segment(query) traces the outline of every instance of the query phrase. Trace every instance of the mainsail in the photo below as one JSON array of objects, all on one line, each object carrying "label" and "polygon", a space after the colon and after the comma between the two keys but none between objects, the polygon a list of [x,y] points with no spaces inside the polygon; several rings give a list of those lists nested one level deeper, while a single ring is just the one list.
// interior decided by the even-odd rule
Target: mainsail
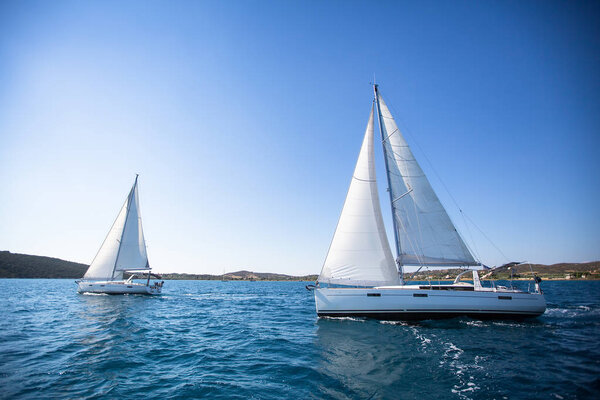
[{"label": "mainsail", "polygon": [[376,183],[373,139],[374,133],[372,108],[362,145],[348,192],[326,259],[319,278],[319,282],[346,285],[354,285],[369,286],[398,284],[399,280],[397,271],[389,245],[383,222]]},{"label": "mainsail", "polygon": [[135,182],[124,204],[96,256],[84,276],[84,280],[123,280],[123,270],[146,270],[150,269],[147,256],[139,208],[137,176]]},{"label": "mainsail", "polygon": [[422,170],[397,126],[387,106],[379,93],[377,85],[374,87],[386,163],[397,247],[400,265],[440,266],[461,265],[480,265],[475,260],[457,231]]}]

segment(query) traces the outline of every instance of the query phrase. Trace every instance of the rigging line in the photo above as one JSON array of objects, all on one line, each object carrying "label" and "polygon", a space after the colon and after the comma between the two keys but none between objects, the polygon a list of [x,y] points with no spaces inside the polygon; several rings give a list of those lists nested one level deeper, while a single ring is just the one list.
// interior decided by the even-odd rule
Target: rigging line
[{"label": "rigging line", "polygon": [[510,261],[508,258],[495,244],[479,227],[474,221],[465,214],[465,216],[479,231],[494,247],[505,259],[508,263]]},{"label": "rigging line", "polygon": [[383,142],[381,143],[384,143],[392,136],[397,132],[400,130],[397,127],[391,134],[387,135],[385,139],[381,141]]},{"label": "rigging line", "polygon": [[416,271],[411,274],[410,278],[412,279],[414,276],[415,275],[423,268],[422,264]]},{"label": "rigging line", "polygon": [[479,253],[476,247],[476,244],[468,224],[465,217],[464,213],[461,212],[462,219],[468,234],[473,246],[473,249],[470,248],[469,244],[465,242],[465,246],[467,246],[467,249],[472,252],[475,256],[478,262],[481,263],[481,259],[479,255]]}]

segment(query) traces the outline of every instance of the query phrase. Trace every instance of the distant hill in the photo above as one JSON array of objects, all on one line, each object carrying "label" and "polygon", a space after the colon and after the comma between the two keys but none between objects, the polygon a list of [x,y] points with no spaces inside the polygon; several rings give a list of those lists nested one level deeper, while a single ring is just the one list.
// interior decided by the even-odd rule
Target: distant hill
[{"label": "distant hill", "polygon": [[[6,251],[0,251],[0,278],[60,278],[77,279],[82,278],[89,265],[67,261],[61,259],[48,257],[13,253]],[[162,274],[162,279],[177,280],[242,280],[253,281],[299,281],[301,280],[312,281],[316,280],[317,275],[311,275],[298,277],[283,274],[265,273],[245,271],[239,271],[225,274],[225,276],[219,275],[197,274],[186,274],[174,273]]]},{"label": "distant hill", "polygon": [[250,281],[314,281],[317,279],[317,275],[293,276],[283,274],[254,272],[243,270],[242,271],[232,272],[221,275],[191,274],[169,273],[160,275],[164,278],[162,279],[177,280],[222,280],[233,281],[237,280]]},{"label": "distant hill", "polygon": [[[531,269],[536,275],[546,279],[600,279],[600,261],[583,263],[561,263],[549,265],[537,264],[523,264],[512,267],[513,278],[518,279],[527,279],[531,277]],[[446,269],[444,270],[430,270],[421,271],[412,278],[414,280],[427,280],[428,277],[433,280],[442,279],[454,279],[463,269]],[[490,279],[509,279],[511,275],[511,271],[506,267],[496,269]],[[485,271],[481,271],[480,276],[485,276]]]},{"label": "distant hill", "polygon": [[77,279],[82,277],[87,269],[88,265],[63,260],[55,258],[14,253],[7,251],[0,251],[0,278],[68,278]]}]

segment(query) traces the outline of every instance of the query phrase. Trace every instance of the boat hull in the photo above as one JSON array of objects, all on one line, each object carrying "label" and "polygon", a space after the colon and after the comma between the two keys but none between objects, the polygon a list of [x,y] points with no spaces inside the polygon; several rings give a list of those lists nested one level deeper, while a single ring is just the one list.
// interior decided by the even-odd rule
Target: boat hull
[{"label": "boat hull", "polygon": [[78,292],[81,293],[110,294],[133,294],[156,295],[161,294],[162,286],[156,284],[151,286],[139,283],[115,282],[112,281],[100,282],[79,281],[81,282],[77,282],[78,286]]},{"label": "boat hull", "polygon": [[480,319],[519,319],[536,317],[544,313],[546,308],[546,303],[543,295],[539,293],[531,293],[512,291],[474,291],[452,290],[434,290],[402,287],[378,288],[315,288],[315,300],[318,317],[363,317],[387,320],[416,320],[450,318],[458,316],[468,316]]}]

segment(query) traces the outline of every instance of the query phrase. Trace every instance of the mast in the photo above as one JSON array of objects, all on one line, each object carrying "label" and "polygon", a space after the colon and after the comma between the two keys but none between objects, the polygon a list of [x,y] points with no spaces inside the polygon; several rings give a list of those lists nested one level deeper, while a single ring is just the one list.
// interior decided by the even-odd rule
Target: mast
[{"label": "mast", "polygon": [[127,225],[129,214],[131,202],[133,197],[132,195],[134,192],[136,187],[139,174],[136,174],[135,182],[129,194],[126,209],[126,213],[125,220],[122,232],[120,238],[119,243],[119,247],[113,268],[112,274],[111,276],[111,280],[114,279],[114,274],[118,262],[119,256],[121,250],[123,237],[125,233]]},{"label": "mast", "polygon": [[386,174],[388,186],[387,190],[389,194],[392,217],[394,235],[396,252],[397,256],[396,261],[398,269],[400,273],[400,283],[404,286],[404,272],[400,257],[401,255],[400,244],[398,234],[395,208],[392,194],[387,151],[384,142],[387,138],[384,137],[383,123],[381,110],[379,102],[378,84],[373,84],[375,98],[377,107],[379,124],[386,170]]}]

